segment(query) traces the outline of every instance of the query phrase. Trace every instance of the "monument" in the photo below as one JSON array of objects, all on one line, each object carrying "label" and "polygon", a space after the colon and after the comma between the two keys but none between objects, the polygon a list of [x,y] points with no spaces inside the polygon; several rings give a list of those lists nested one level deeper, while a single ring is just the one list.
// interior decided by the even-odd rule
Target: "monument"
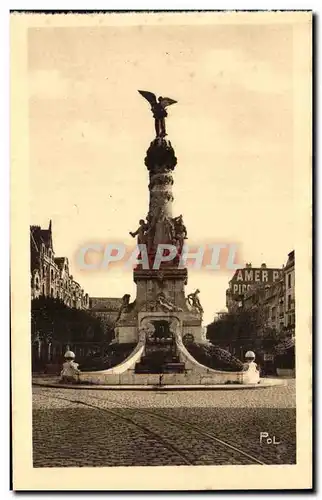
[{"label": "monument", "polygon": [[[160,374],[163,374],[163,384],[214,384],[231,382],[242,383],[243,372],[221,372],[202,365],[193,358],[184,345],[186,339],[190,342],[206,342],[202,323],[203,309],[198,296],[199,290],[189,293],[186,297],[185,288],[188,282],[187,268],[179,262],[184,243],[189,238],[182,214],[175,215],[172,210],[173,198],[172,187],[174,182],[173,174],[178,161],[171,143],[167,138],[165,119],[167,115],[166,107],[177,103],[173,99],[161,97],[157,98],[152,92],[138,91],[150,103],[155,123],[155,136],[146,152],[145,165],[149,174],[149,206],[146,216],[141,219],[136,230],[129,233],[137,240],[138,247],[142,253],[146,252],[149,265],[138,264],[133,271],[133,278],[136,285],[136,298],[131,302],[129,293],[124,296],[115,325],[115,343],[137,343],[136,347],[130,356],[121,364],[111,369],[98,372],[85,372],[80,375],[81,380],[101,384],[157,384]],[[170,245],[175,255],[170,259],[171,250],[164,249],[164,245]],[[154,264],[161,260],[160,265]]]}]

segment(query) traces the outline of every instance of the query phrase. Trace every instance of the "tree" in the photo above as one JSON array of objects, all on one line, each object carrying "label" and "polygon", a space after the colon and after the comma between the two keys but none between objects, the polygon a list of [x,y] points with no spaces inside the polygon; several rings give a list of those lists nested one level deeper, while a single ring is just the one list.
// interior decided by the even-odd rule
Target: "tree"
[{"label": "tree", "polygon": [[212,323],[207,328],[207,337],[212,344],[234,344],[234,343],[256,337],[257,329],[257,317],[258,319],[257,311],[248,311],[242,310],[240,311],[228,313]]},{"label": "tree", "polygon": [[214,345],[228,346],[233,349],[241,356],[247,349],[254,350],[259,354],[262,352],[272,352],[279,339],[278,331],[266,325],[267,317],[267,312],[265,308],[256,306],[248,310],[242,310],[228,313],[222,316],[207,327],[207,339]]},{"label": "tree", "polygon": [[83,310],[67,307],[61,300],[42,296],[31,301],[31,337],[32,341],[41,340],[48,342],[56,341],[65,343],[74,342],[110,342],[113,336],[112,328],[105,332],[103,327],[99,319],[91,315],[87,310]]}]

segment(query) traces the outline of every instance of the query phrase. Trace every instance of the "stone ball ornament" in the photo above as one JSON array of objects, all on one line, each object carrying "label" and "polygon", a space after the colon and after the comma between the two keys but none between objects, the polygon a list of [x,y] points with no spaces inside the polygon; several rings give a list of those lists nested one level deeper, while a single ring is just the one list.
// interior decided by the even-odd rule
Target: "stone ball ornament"
[{"label": "stone ball ornament", "polygon": [[69,359],[74,359],[75,357],[75,356],[74,352],[70,351],[66,351],[65,356],[64,354],[64,358]]}]

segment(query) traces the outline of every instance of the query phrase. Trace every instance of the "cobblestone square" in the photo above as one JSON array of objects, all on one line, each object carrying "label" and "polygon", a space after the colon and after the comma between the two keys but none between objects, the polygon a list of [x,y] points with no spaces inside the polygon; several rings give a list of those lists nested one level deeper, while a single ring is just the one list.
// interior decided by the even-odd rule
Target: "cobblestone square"
[{"label": "cobblestone square", "polygon": [[[183,391],[119,391],[64,389],[33,387],[33,459],[35,467],[78,467],[176,465],[207,465],[292,464],[296,462],[296,431],[295,380],[288,380],[286,386],[274,387],[257,390]],[[266,432],[275,443],[259,437]]]}]

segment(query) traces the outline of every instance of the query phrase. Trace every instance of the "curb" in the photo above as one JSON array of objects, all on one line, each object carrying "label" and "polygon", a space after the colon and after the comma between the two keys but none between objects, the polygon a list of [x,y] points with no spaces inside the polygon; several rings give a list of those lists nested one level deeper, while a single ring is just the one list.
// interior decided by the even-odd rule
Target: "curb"
[{"label": "curb", "polygon": [[283,380],[269,379],[265,379],[265,383],[259,384],[229,384],[207,385],[187,385],[183,386],[177,385],[165,385],[161,386],[147,385],[92,385],[64,384],[42,381],[33,381],[31,385],[52,388],[69,389],[86,390],[109,390],[124,391],[128,390],[133,391],[151,391],[155,392],[170,391],[196,391],[205,390],[203,391],[212,390],[239,390],[262,389],[279,386],[284,386],[288,384]]}]

